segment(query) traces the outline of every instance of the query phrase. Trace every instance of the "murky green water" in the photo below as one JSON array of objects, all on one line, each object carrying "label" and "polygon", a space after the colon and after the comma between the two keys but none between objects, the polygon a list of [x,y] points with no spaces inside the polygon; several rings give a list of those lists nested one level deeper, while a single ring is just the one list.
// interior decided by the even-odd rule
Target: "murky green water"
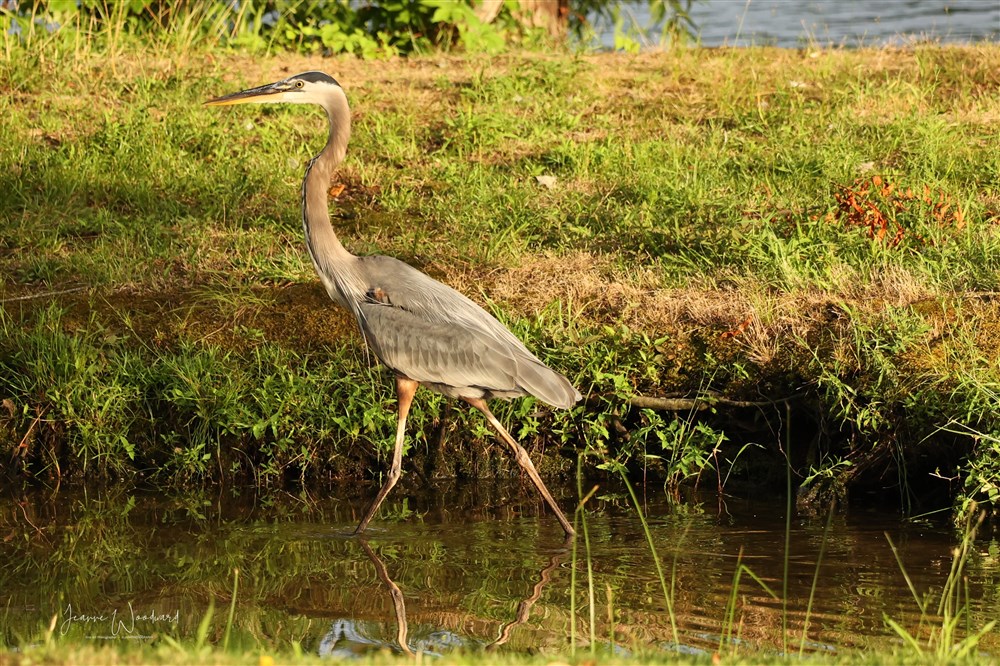
[{"label": "murky green water", "polygon": [[[214,607],[206,639],[222,641],[236,581],[232,643],[250,645],[300,643],[305,651],[337,655],[384,648],[445,652],[458,648],[540,651],[563,650],[572,642],[587,650],[592,634],[602,651],[715,651],[726,636],[728,648],[743,652],[797,650],[804,635],[806,650],[833,651],[899,645],[899,640],[885,622],[886,615],[916,634],[925,635],[933,617],[920,628],[920,613],[885,536],[890,536],[919,595],[940,591],[951,566],[955,537],[947,527],[928,523],[902,524],[894,514],[859,511],[835,516],[824,540],[825,520],[792,519],[788,576],[784,576],[784,502],[732,500],[670,507],[653,489],[645,497],[652,535],[668,579],[673,578],[678,648],[654,562],[640,523],[624,495],[603,488],[588,504],[589,557],[583,537],[567,545],[557,524],[515,480],[488,486],[451,486],[420,495],[399,491],[363,540],[349,536],[372,488],[343,489],[324,496],[275,494],[266,499],[224,491],[220,496],[98,492],[31,492],[0,498],[0,637],[10,645],[39,641],[50,627],[59,641],[147,640],[161,634],[195,641],[202,618]],[[994,537],[980,539],[966,571],[970,614],[961,624],[974,629],[1000,616],[1000,546]],[[807,629],[806,611],[821,548],[823,555]],[[734,576],[741,561],[760,581],[743,572],[732,606]],[[994,633],[979,648],[997,655],[1000,641]],[[573,506],[574,491],[555,492],[565,507]]]}]

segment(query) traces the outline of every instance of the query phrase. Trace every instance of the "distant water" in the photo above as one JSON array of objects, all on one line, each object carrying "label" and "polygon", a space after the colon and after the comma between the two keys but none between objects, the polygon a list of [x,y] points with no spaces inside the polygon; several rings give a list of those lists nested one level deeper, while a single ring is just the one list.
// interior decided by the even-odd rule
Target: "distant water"
[{"label": "distant water", "polygon": [[[691,7],[690,14],[699,43],[705,46],[738,46],[761,45],[795,48],[813,43],[848,47],[894,45],[903,45],[924,39],[949,43],[1000,42],[1000,0],[696,0]],[[621,3],[620,9],[626,25],[647,26],[649,21],[648,3]],[[614,28],[606,24],[597,26],[601,42],[606,47],[614,46]],[[643,44],[654,45],[660,41],[659,34],[648,34]]]}]

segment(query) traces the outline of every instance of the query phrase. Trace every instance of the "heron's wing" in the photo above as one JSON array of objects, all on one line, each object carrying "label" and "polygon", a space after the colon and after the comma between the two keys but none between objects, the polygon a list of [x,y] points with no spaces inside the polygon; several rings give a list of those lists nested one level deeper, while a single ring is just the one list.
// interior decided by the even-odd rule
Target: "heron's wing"
[{"label": "heron's wing", "polygon": [[358,305],[359,323],[368,343],[376,354],[386,365],[417,381],[456,387],[474,387],[500,393],[530,393],[555,406],[568,407],[579,399],[579,394],[564,377],[548,368],[496,319],[465,296],[402,262],[388,257],[365,257],[363,264],[364,278],[369,287],[365,300]]}]

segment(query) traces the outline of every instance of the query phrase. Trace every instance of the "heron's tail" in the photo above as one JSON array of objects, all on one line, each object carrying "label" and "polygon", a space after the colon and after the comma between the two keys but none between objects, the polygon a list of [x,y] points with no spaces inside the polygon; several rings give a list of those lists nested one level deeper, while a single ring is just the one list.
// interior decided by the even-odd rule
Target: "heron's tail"
[{"label": "heron's tail", "polygon": [[519,359],[517,382],[520,387],[530,394],[552,406],[563,409],[568,409],[581,399],[581,393],[571,384],[567,378],[549,368],[536,358],[527,359]]}]

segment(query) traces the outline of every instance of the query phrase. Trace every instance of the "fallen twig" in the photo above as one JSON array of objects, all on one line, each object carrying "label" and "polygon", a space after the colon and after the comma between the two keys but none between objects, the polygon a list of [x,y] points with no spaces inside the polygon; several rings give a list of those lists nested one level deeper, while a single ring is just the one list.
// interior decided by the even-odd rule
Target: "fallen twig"
[{"label": "fallen twig", "polygon": [[[692,398],[631,395],[626,402],[631,406],[643,409],[650,409],[666,411],[700,411],[715,406],[742,408],[764,407],[788,403],[795,399],[795,396],[763,401],[752,401],[734,400],[712,394],[705,394]],[[587,401],[588,406],[596,406],[600,398],[615,398],[609,394],[596,394],[590,396]]]},{"label": "fallen twig", "polygon": [[28,300],[68,294],[85,290],[89,288],[88,286],[81,286],[67,289],[20,296],[0,299],[0,304],[12,302]]}]

